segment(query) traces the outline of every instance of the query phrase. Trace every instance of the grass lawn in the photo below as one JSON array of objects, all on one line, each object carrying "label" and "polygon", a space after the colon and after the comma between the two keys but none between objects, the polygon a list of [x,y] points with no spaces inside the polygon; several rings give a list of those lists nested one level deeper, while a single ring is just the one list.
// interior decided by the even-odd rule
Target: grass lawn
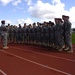
[{"label": "grass lawn", "polygon": [[75,44],[75,33],[72,33],[72,43]]}]

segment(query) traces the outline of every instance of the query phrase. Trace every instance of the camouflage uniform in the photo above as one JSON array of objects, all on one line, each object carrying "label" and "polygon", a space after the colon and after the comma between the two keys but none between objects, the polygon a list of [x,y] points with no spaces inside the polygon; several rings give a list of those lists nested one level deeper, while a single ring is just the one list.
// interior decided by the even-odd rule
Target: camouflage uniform
[{"label": "camouflage uniform", "polygon": [[18,27],[16,25],[14,28],[14,42],[17,43],[18,43]]},{"label": "camouflage uniform", "polygon": [[22,43],[23,39],[22,38],[22,28],[20,24],[19,23],[18,34],[18,43]]},{"label": "camouflage uniform", "polygon": [[62,41],[63,37],[63,28],[59,19],[57,18],[58,19],[54,19],[57,21],[55,27],[54,26],[54,31],[55,43],[57,49],[62,49],[63,45],[63,39]]},{"label": "camouflage uniform", "polygon": [[14,42],[14,29],[12,25],[9,30],[9,35],[10,39],[9,37],[10,41],[10,42]]},{"label": "camouflage uniform", "polygon": [[7,32],[8,30],[6,26],[5,25],[5,21],[4,20],[0,22],[2,23],[2,24],[0,28],[1,36],[2,37],[3,49],[7,49],[8,48],[7,45],[7,35],[8,37]]},{"label": "camouflage uniform", "polygon": [[34,22],[33,27],[31,31],[32,31],[31,37],[32,35],[31,39],[32,37],[32,41],[35,45],[36,41],[36,24]]},{"label": "camouflage uniform", "polygon": [[41,41],[40,39],[41,45],[44,45],[44,24],[42,24],[41,29],[41,37],[40,35]]},{"label": "camouflage uniform", "polygon": [[47,46],[48,46],[49,40],[49,30],[48,23],[44,23],[44,45]]},{"label": "camouflage uniform", "polygon": [[64,20],[64,25],[63,23],[64,31],[64,42],[66,47],[65,51],[66,50],[69,52],[73,52],[72,46],[72,42],[71,35],[72,34],[71,29],[71,25],[72,25],[70,21],[69,20],[69,16],[65,16],[63,20]]},{"label": "camouflage uniform", "polygon": [[53,22],[49,22],[49,43],[50,47],[53,47],[54,43],[54,23]]},{"label": "camouflage uniform", "polygon": [[40,22],[36,28],[36,41],[38,45],[40,45],[41,37],[41,31]]},{"label": "camouflage uniform", "polygon": [[30,24],[27,29],[28,29],[28,43],[31,43],[31,36],[32,30],[31,32],[32,27],[31,29],[31,24]]}]

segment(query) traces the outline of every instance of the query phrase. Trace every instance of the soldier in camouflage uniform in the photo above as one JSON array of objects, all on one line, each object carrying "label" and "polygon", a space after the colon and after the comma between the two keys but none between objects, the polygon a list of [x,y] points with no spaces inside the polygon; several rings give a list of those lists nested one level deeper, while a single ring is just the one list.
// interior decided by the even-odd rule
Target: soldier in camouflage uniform
[{"label": "soldier in camouflage uniform", "polygon": [[49,46],[52,47],[54,46],[54,32],[53,27],[54,29],[54,23],[50,21],[49,22]]},{"label": "soldier in camouflage uniform", "polygon": [[18,27],[16,26],[14,26],[14,43],[18,43]]},{"label": "soldier in camouflage uniform", "polygon": [[69,16],[62,15],[62,19],[64,20],[63,26],[64,30],[64,37],[65,49],[63,50],[65,50],[69,53],[73,53],[72,45],[71,34],[72,34],[71,29],[71,25],[72,25],[70,21],[69,20]]},{"label": "soldier in camouflage uniform", "polygon": [[7,34],[8,30],[6,26],[5,25],[5,21],[3,21],[5,20],[1,21],[1,25],[0,30],[2,39],[3,47],[2,48],[4,49],[8,49],[7,44],[8,40],[7,42],[7,37],[8,35]]},{"label": "soldier in camouflage uniform", "polygon": [[55,18],[55,22],[56,24],[54,28],[54,32],[55,42],[56,49],[58,49],[58,51],[62,51],[63,43],[63,39],[62,41],[63,37],[63,28],[61,24],[61,20],[60,22],[61,19],[59,18]]},{"label": "soldier in camouflage uniform", "polygon": [[14,41],[14,30],[13,25],[11,25],[9,30],[10,42],[11,43],[15,42]]},{"label": "soldier in camouflage uniform", "polygon": [[44,46],[48,46],[49,40],[49,30],[48,23],[46,22],[44,22]]},{"label": "soldier in camouflage uniform", "polygon": [[9,34],[10,24],[7,25],[8,31],[8,43],[10,43],[10,35]]},{"label": "soldier in camouflage uniform", "polygon": [[23,39],[22,38],[22,29],[21,24],[19,24],[18,33],[18,43],[22,43]]},{"label": "soldier in camouflage uniform", "polygon": [[41,43],[41,27],[39,22],[37,22],[38,27],[37,25],[36,30],[36,39],[37,45],[40,45]]},{"label": "soldier in camouflage uniform", "polygon": [[24,23],[24,27],[22,28],[23,36],[23,43],[26,43],[27,41],[27,28],[26,23]]},{"label": "soldier in camouflage uniform", "polygon": [[41,24],[41,37],[40,35],[41,41],[40,39],[41,44],[39,45],[44,45],[44,24],[45,23]]},{"label": "soldier in camouflage uniform", "polygon": [[33,23],[33,26],[31,31],[32,31],[31,37],[32,35],[31,39],[32,37],[32,43],[35,44],[36,44],[36,23]]},{"label": "soldier in camouflage uniform", "polygon": [[27,29],[29,30],[27,30],[28,32],[28,43],[31,44],[32,42],[31,41],[32,37],[31,39],[31,34],[32,32],[31,31],[32,27],[30,23]]}]

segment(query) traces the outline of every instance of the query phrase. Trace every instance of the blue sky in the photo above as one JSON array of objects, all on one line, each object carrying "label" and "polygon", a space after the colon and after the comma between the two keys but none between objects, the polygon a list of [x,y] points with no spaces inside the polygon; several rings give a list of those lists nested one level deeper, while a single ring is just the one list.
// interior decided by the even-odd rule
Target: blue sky
[{"label": "blue sky", "polygon": [[23,24],[24,22],[29,23],[37,22],[38,20],[39,22],[46,21],[50,21],[48,20],[54,21],[53,19],[56,17],[62,17],[60,16],[64,14],[69,16],[71,17],[70,20],[72,23],[73,24],[72,27],[75,27],[74,24],[75,23],[74,19],[75,15],[74,17],[75,11],[75,0],[0,0],[0,20],[6,20],[6,23],[10,23],[14,25],[15,24],[19,24],[19,23]]}]

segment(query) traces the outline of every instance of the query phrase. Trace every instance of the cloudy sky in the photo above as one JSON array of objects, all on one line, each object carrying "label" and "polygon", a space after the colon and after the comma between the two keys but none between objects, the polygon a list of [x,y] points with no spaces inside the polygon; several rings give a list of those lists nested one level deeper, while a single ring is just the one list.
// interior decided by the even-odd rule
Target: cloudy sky
[{"label": "cloudy sky", "polygon": [[56,17],[61,18],[61,17],[63,14],[66,15],[70,16],[70,20],[72,23],[72,28],[74,28],[75,26],[75,0],[0,0],[0,20],[6,20],[6,23],[10,23],[14,25],[16,24],[20,24],[18,23],[22,24],[26,22],[27,24],[29,23],[38,22],[49,21],[53,21],[54,23],[54,18]]}]

